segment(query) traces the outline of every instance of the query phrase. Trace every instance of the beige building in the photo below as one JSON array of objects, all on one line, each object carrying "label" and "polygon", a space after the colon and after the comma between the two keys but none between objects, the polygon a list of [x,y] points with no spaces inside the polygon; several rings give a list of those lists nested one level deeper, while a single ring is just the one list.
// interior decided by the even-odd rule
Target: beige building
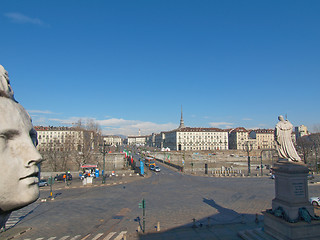
[{"label": "beige building", "polygon": [[[75,128],[69,127],[47,127],[35,126],[35,130],[37,131],[38,135],[38,147],[37,147],[39,151],[49,151],[53,150],[58,151],[74,151],[83,152],[85,148],[91,147],[91,150],[95,148],[94,144],[95,144],[93,140],[94,136],[93,132],[84,130],[80,130]],[[89,142],[89,147],[88,145]]]},{"label": "beige building", "polygon": [[171,131],[162,132],[155,135],[155,146],[159,148],[169,148],[174,151],[187,151],[210,150],[228,150],[228,131],[216,128],[197,128],[185,127],[183,117],[182,108],[181,110],[181,115],[180,124],[178,128]]},{"label": "beige building", "polygon": [[295,127],[295,139],[296,137],[295,141],[296,140],[301,137],[308,135],[309,135],[309,133],[307,127],[303,125],[299,125],[301,126]]},{"label": "beige building", "polygon": [[248,132],[245,128],[241,127],[237,128],[236,128],[230,131],[229,136],[229,149],[245,150],[245,148],[248,142],[249,137],[249,133]]},{"label": "beige building", "polygon": [[274,129],[257,129],[250,131],[249,135],[251,139],[256,139],[257,143],[257,149],[275,149],[274,134]]},{"label": "beige building", "polygon": [[180,128],[168,132],[164,132],[165,138],[163,143],[163,147],[167,147],[173,150],[183,151],[194,150],[228,150],[228,132],[224,130],[216,128],[194,128],[186,127],[184,128]]},{"label": "beige building", "polygon": [[128,136],[128,145],[138,145],[142,146],[146,145],[148,140],[150,136]]},{"label": "beige building", "polygon": [[116,136],[111,135],[107,136],[103,136],[103,140],[106,145],[114,146],[118,146],[122,145],[122,140],[120,136]]}]

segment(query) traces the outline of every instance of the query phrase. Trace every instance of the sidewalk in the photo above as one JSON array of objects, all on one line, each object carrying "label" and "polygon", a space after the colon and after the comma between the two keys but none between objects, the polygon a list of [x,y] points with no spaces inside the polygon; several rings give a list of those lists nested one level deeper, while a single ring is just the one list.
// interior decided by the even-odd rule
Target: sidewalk
[{"label": "sidewalk", "polygon": [[254,229],[263,227],[263,222],[256,223],[254,222],[249,223],[234,223],[230,224],[208,225],[199,226],[195,227],[189,226],[184,226],[165,231],[161,232],[156,232],[143,234],[139,235],[137,239],[146,240],[160,240],[164,239],[169,240],[183,240],[187,239],[198,240],[232,240],[243,239],[237,233],[244,230]]},{"label": "sidewalk", "polygon": [[[123,184],[135,181],[141,180],[151,176],[141,176],[138,174],[134,173],[129,175],[130,174],[122,175],[122,174],[114,176],[107,177],[104,184],[102,183],[102,179],[101,177],[92,179],[92,183],[84,185],[82,181],[80,179],[76,179],[69,181],[66,183],[62,181],[55,181],[53,185],[53,189],[56,190],[68,189],[77,188],[96,187],[109,186]],[[46,191],[50,190],[50,186],[40,187],[40,191]]]}]

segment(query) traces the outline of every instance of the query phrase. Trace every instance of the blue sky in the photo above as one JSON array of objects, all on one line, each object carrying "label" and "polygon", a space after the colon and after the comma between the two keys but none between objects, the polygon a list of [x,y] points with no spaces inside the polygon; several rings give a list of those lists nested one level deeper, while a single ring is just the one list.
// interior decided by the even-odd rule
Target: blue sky
[{"label": "blue sky", "polygon": [[100,125],[105,134],[137,135],[140,128],[143,135],[173,129],[179,125],[181,104],[183,108],[185,125],[192,127],[214,127],[225,128],[242,126],[248,128],[274,128],[279,114],[286,115],[295,126],[304,124],[310,129],[320,125],[319,97],[320,81],[320,1],[251,1],[229,0],[224,1],[154,0],[122,0],[106,1],[102,0],[84,1],[79,0],[59,1],[31,1],[2,0],[0,12],[0,63],[8,72],[16,98],[29,112],[35,125],[65,126],[80,119],[94,118]]}]

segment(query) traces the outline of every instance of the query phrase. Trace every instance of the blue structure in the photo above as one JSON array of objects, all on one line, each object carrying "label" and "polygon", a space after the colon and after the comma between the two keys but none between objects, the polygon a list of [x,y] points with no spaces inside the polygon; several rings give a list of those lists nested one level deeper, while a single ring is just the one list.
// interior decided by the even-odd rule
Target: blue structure
[{"label": "blue structure", "polygon": [[140,174],[143,175],[144,175],[144,162],[140,160]]},{"label": "blue structure", "polygon": [[99,169],[95,169],[95,175],[98,179],[99,175]]}]

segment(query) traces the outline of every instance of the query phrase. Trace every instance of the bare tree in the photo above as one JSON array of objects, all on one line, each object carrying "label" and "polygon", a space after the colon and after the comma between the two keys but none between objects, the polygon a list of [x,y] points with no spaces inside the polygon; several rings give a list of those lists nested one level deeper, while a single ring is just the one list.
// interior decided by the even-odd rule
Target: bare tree
[{"label": "bare tree", "polygon": [[42,168],[45,169],[51,170],[51,171],[55,172],[59,171],[59,163],[58,159],[59,157],[57,152],[55,151],[49,151],[47,152],[41,152],[42,158],[43,156],[44,162],[42,164]]},{"label": "bare tree", "polygon": [[310,140],[312,143],[312,150],[315,157],[315,169],[318,174],[319,170],[318,159],[319,154],[320,142],[320,133],[316,133],[312,134],[308,136]]},{"label": "bare tree", "polygon": [[314,133],[309,135],[301,137],[297,139],[297,149],[299,153],[303,156],[304,163],[314,167],[317,172],[318,172],[318,163],[317,165],[319,152],[320,144],[320,133]]},{"label": "bare tree", "polygon": [[84,125],[84,120],[80,119],[79,119],[77,123],[74,124],[74,128],[78,130],[83,132],[83,140],[81,144],[79,144],[79,149],[78,149],[80,154],[75,159],[76,162],[81,166],[82,164],[89,163],[97,162],[98,161],[97,156],[100,154],[99,147],[102,143],[101,129],[98,123],[96,122],[92,119],[88,119]]},{"label": "bare tree", "polygon": [[[41,154],[45,160],[45,161],[42,165],[44,169],[49,168],[50,170],[55,172],[60,171],[67,171],[70,166],[69,165],[71,157],[72,159],[72,154],[70,154],[72,150],[71,144],[71,140],[69,136],[67,136],[66,139],[53,139],[52,142],[48,143],[48,144],[45,149],[40,150]],[[65,140],[68,139],[70,140]]]},{"label": "bare tree", "polygon": [[47,169],[53,171],[57,171],[80,170],[81,166],[86,163],[97,163],[101,154],[99,150],[99,146],[102,141],[100,125],[93,120],[87,120],[86,123],[81,119],[79,119],[72,128],[61,127],[53,130],[63,131],[51,135],[46,144],[39,149],[46,160],[42,165],[43,169]]},{"label": "bare tree", "polygon": [[311,152],[312,146],[312,140],[311,142],[309,136],[302,136],[304,137],[299,137],[296,142],[297,146],[297,149],[300,154],[302,154],[304,163],[307,164],[308,164],[308,158]]},{"label": "bare tree", "polygon": [[313,126],[313,133],[320,133],[320,124],[317,124]]}]

